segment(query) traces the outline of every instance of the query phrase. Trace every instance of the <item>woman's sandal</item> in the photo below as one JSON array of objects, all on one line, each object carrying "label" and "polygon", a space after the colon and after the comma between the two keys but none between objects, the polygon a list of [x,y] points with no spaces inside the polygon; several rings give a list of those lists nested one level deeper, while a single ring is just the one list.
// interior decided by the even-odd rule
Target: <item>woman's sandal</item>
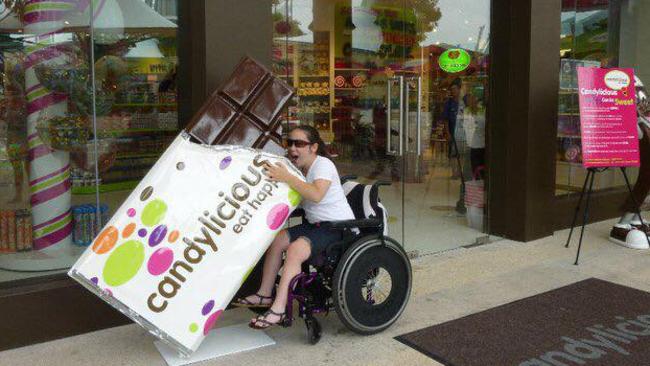
[{"label": "woman's sandal", "polygon": [[[260,315],[253,320],[249,323],[249,327],[260,330],[266,329],[270,327],[275,325],[279,325],[283,326],[283,325],[286,320],[286,312],[278,313],[270,309],[268,309],[264,314]],[[270,315],[275,315],[280,317],[276,322],[269,322],[266,318]]]},{"label": "woman's sandal", "polygon": [[[271,306],[273,302],[273,296],[263,296],[257,293],[253,294],[258,297],[259,301],[255,302],[250,301],[246,299],[246,297],[242,298],[238,298],[230,304],[236,307],[257,308],[267,308]],[[267,299],[271,300],[267,304],[262,302]]]}]

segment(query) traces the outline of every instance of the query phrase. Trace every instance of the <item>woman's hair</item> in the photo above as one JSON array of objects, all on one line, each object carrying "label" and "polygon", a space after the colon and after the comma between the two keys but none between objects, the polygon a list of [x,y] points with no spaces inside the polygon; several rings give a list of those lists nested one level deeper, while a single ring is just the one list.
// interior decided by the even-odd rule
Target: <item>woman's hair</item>
[{"label": "woman's hair", "polygon": [[324,156],[322,157],[330,158],[330,157],[325,148],[325,145],[317,129],[311,126],[307,125],[301,125],[290,128],[289,133],[295,130],[299,130],[304,132],[309,142],[318,144],[317,155]]}]

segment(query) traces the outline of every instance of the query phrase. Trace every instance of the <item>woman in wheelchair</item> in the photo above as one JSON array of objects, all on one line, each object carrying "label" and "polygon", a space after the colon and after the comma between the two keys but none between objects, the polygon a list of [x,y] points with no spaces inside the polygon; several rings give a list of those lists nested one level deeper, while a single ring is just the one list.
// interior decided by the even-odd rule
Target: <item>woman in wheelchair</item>
[{"label": "woman in wheelchair", "polygon": [[[285,166],[279,163],[265,166],[270,179],[286,183],[303,197],[301,206],[305,213],[305,220],[302,224],[280,231],[267,251],[263,269],[262,281],[258,291],[246,297],[235,299],[233,306],[269,308],[267,312],[251,320],[249,326],[256,329],[265,329],[273,325],[280,324],[287,318],[285,312],[289,291],[290,281],[301,272],[301,265],[314,254],[321,252],[331,243],[341,240],[342,231],[319,225],[323,222],[354,219],[355,217],[344,193],[336,167],[328,157],[323,143],[317,130],[310,126],[297,126],[289,132],[287,142],[289,160],[306,176],[306,181],[301,180],[289,172]],[[286,256],[280,282],[275,289],[277,274],[282,264],[282,256],[285,251]]]}]

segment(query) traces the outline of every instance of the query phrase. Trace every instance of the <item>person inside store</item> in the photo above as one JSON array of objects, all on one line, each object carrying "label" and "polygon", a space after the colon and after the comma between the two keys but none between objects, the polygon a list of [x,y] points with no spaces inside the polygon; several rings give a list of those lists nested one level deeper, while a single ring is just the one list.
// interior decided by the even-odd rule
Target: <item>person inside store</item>
[{"label": "person inside store", "polygon": [[[297,126],[290,131],[286,143],[289,160],[306,176],[306,182],[289,172],[286,166],[279,163],[275,165],[267,164],[265,168],[267,176],[274,181],[285,183],[300,194],[303,199],[301,206],[305,213],[305,221],[301,224],[279,232],[266,253],[261,284],[257,292],[243,298],[237,298],[231,305],[241,307],[269,308],[266,312],[250,321],[249,326],[255,329],[265,329],[271,326],[283,323],[286,319],[285,311],[290,280],[301,272],[301,265],[312,256],[321,252],[330,244],[341,239],[342,232],[328,228],[320,223],[330,221],[354,219],[354,215],[345,196],[337,169],[326,153],[325,146],[316,129],[310,126]],[[276,278],[282,264],[282,256],[286,253],[280,283],[275,287]]]},{"label": "person inside store", "polygon": [[460,98],[460,94],[462,83],[460,79],[457,78],[451,83],[449,91],[450,93],[444,104],[442,113],[439,119],[446,123],[448,135],[451,141],[449,145],[448,156],[450,158],[454,157],[459,153],[456,144],[456,128],[458,117],[463,115],[464,106]]},{"label": "person inside store", "polygon": [[463,128],[465,132],[467,144],[469,148],[471,171],[475,178],[483,178],[481,168],[484,168],[485,162],[485,114],[481,111],[480,104],[478,97],[472,93],[468,93],[466,98],[467,102],[467,106],[465,109],[463,120]]},{"label": "person inside store", "polygon": [[444,104],[440,119],[447,125],[447,133],[450,139],[448,157],[455,160],[451,162],[452,172],[452,179],[461,179],[460,194],[454,210],[459,214],[465,214],[466,210],[464,203],[464,197],[465,191],[464,180],[470,178],[468,152],[465,134],[462,121],[467,98],[461,98],[461,91],[462,83],[461,79],[457,78],[451,83],[450,90],[450,94]]},{"label": "person inside store", "polygon": [[391,126],[390,131],[390,136],[387,136],[388,132],[386,128],[387,116],[387,104],[382,101],[374,105],[372,112],[372,123],[374,127],[374,154],[375,166],[373,170],[368,176],[369,179],[375,179],[382,174],[388,165],[390,168],[391,179],[394,181],[400,181],[400,168],[399,161],[396,156],[387,154],[386,147],[389,138],[399,138],[399,132]]}]

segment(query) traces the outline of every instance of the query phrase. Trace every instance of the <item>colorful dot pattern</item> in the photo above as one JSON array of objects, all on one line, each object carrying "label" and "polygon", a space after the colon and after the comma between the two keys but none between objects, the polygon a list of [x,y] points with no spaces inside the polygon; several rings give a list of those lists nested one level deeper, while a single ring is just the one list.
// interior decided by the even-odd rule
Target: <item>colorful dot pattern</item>
[{"label": "colorful dot pattern", "polygon": [[[153,187],[149,186],[140,193],[140,200],[146,203],[140,214],[140,220],[145,227],[138,227],[137,222],[130,222],[120,230],[116,227],[111,225],[103,230],[92,245],[92,251],[99,255],[108,255],[100,276],[91,278],[92,282],[99,287],[100,277],[104,284],[114,287],[123,285],[133,279],[140,271],[142,267],[146,267],[147,273],[153,276],[159,276],[167,271],[171,266],[174,260],[174,253],[172,249],[160,244],[167,243],[172,244],[177,241],[181,233],[177,230],[170,231],[167,225],[160,223],[164,220],[167,210],[167,204],[161,199],[149,200],[153,193]],[[136,208],[132,207],[127,209],[126,213],[128,217],[135,218],[137,212]],[[157,248],[148,254],[144,242],[150,247]],[[119,243],[120,236],[126,241]],[[104,292],[111,292],[107,288]],[[153,226],[152,230],[146,229]],[[137,232],[137,237],[132,236]]]},{"label": "colorful dot pattern", "polygon": [[[138,210],[134,207],[126,209],[127,217],[134,218],[140,210],[140,221],[144,227],[138,227],[137,222],[130,222],[120,230],[113,226],[109,226],[101,233],[93,244],[92,249],[98,255],[109,254],[100,277],[92,277],[91,282],[98,286],[101,278],[103,283],[111,287],[117,287],[129,282],[138,274],[146,260],[146,272],[152,276],[159,276],[168,271],[174,260],[174,251],[166,245],[172,245],[177,242],[181,234],[178,230],[170,230],[168,226],[163,223],[168,209],[167,205],[161,198],[149,200],[153,192],[151,185],[141,192],[140,198],[144,202],[148,201],[142,209]],[[266,219],[267,226],[272,230],[278,230],[286,221],[292,207],[296,207],[300,202],[302,198],[299,193],[290,188],[287,196],[288,204],[282,203],[276,204],[268,211]],[[207,335],[214,326],[223,312],[223,308],[215,310],[215,300],[210,300],[205,302],[199,311],[204,320],[200,322],[192,322],[187,328],[190,333],[198,332],[202,323],[203,334]],[[229,155],[220,161],[219,166],[221,170],[227,169],[233,160]],[[105,287],[101,289],[107,296],[112,296],[112,291]],[[243,277],[243,282],[249,276],[254,267],[251,267]],[[154,248],[147,257],[147,247]],[[125,242],[117,244],[121,235]],[[138,237],[133,237],[136,232]]]}]

